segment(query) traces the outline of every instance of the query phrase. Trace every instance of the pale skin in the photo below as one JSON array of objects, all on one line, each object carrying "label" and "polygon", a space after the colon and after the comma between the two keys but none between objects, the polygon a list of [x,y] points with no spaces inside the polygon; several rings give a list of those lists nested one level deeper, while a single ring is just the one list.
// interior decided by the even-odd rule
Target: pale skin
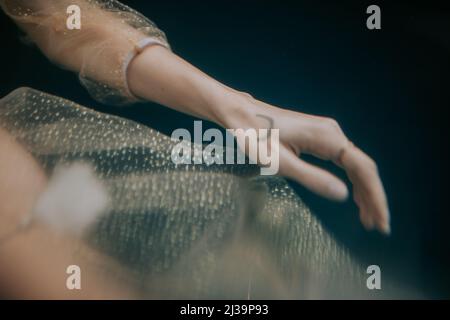
[{"label": "pale skin", "polygon": [[261,114],[273,120],[273,128],[280,130],[280,175],[293,179],[310,190],[320,195],[333,200],[342,201],[348,197],[348,189],[344,182],[329,172],[302,160],[299,156],[303,153],[311,154],[322,159],[329,160],[344,169],[353,186],[353,198],[359,208],[360,219],[366,230],[376,229],[388,235],[390,231],[388,204],[376,164],[371,158],[349,141],[336,121],[330,118],[315,116],[276,107],[258,100],[246,93],[237,91],[215,80],[162,46],[153,46],[147,48],[133,59],[128,70],[128,79],[130,90],[138,97],[161,104],[179,111],[212,121],[227,129],[267,128],[267,121],[255,115]]},{"label": "pale skin", "polygon": [[[389,212],[386,196],[374,161],[367,155],[349,141],[335,120],[291,111],[259,101],[248,94],[237,91],[215,80],[162,46],[155,45],[143,49],[129,64],[127,75],[128,87],[135,96],[214,122],[227,129],[267,128],[267,120],[255,115],[259,114],[272,119],[274,128],[280,130],[280,167],[279,174],[292,179],[320,195],[335,200],[345,200],[348,195],[347,186],[334,175],[299,158],[301,153],[308,153],[323,159],[332,161],[337,165],[343,168],[353,185],[353,197],[359,208],[361,222],[366,229],[376,229],[385,234],[390,234]],[[63,15],[48,25],[22,22],[18,21],[19,26],[28,34],[42,51],[52,60],[76,72],[83,68],[84,59],[95,52],[95,44],[108,38],[112,62],[107,59],[97,59],[94,70],[90,70],[90,76],[101,82],[111,82],[108,71],[111,67],[110,63],[121,63],[117,52],[129,51],[129,38],[141,39],[143,35],[107,12],[100,10],[84,0],[76,2],[84,9],[85,19],[81,32],[89,35],[81,45],[76,41],[67,41]],[[45,9],[49,1],[33,2],[35,9]],[[71,1],[57,1],[63,7]],[[16,0],[19,4],[24,0]]]},{"label": "pale skin", "polygon": [[[346,200],[348,193],[346,185],[338,178],[325,170],[307,163],[298,157],[301,153],[309,153],[321,158],[332,161],[344,169],[353,184],[354,198],[360,209],[360,219],[367,229],[375,228],[384,233],[389,233],[389,216],[386,198],[375,162],[359,149],[350,143],[336,122],[332,119],[309,115],[280,108],[261,102],[247,94],[232,89],[216,81],[162,46],[153,46],[146,49],[132,60],[128,72],[129,87],[136,96],[159,103],[179,111],[212,121],[226,128],[258,128],[267,126],[267,121],[255,115],[261,114],[272,119],[274,128],[280,129],[280,174],[294,180],[320,195],[335,200]],[[102,277],[102,271],[90,268],[92,262],[105,265],[115,265],[108,258],[86,247],[79,241],[53,232],[44,226],[35,225],[28,230],[14,234],[0,245],[0,283],[7,297],[53,299],[106,298],[110,299],[135,297],[133,291],[125,285]],[[46,177],[33,158],[5,131],[0,129],[0,164],[0,192],[3,199],[10,199],[0,203],[0,230],[3,235],[9,235],[18,225],[25,212],[29,212],[35,200],[46,186]],[[66,267],[74,261],[73,253],[75,248],[91,257],[90,262],[77,259],[87,277],[86,286],[80,291],[70,291],[65,288]]]},{"label": "pale skin", "polygon": [[[27,299],[119,299],[136,297],[131,290],[122,282],[104,275],[104,270],[95,266],[108,266],[118,272],[122,272],[111,259],[97,252],[78,239],[67,236],[54,231],[43,225],[36,223],[25,229],[19,229],[21,220],[31,211],[35,201],[41,192],[45,189],[47,182],[46,176],[36,161],[8,132],[0,127],[0,199],[0,265],[0,297]],[[66,289],[67,267],[73,264],[78,265],[82,271],[82,290],[70,290]]]},{"label": "pale skin", "polygon": [[[181,112],[214,122],[227,129],[267,128],[267,119],[271,119],[272,127],[280,131],[280,175],[294,180],[317,194],[333,200],[342,201],[348,197],[348,189],[344,182],[329,172],[306,162],[299,157],[303,153],[311,154],[325,160],[329,160],[344,169],[353,185],[353,197],[359,208],[360,221],[368,229],[376,229],[385,234],[390,232],[388,204],[375,162],[348,140],[336,121],[332,119],[295,112],[262,102],[245,93],[233,89],[215,80],[164,47],[156,45],[145,48],[129,64],[127,76],[130,91],[139,98],[158,103]],[[0,233],[9,237],[0,243],[0,295],[23,298],[122,298],[135,296],[127,286],[103,277],[101,270],[91,269],[92,262],[108,265],[114,264],[106,257],[86,247],[78,240],[55,233],[44,226],[37,225],[18,233],[14,232],[21,220],[32,208],[35,200],[44,189],[47,182],[46,177],[37,163],[6,131],[0,128],[0,198],[9,200],[0,202]],[[37,29],[31,24],[18,24],[29,34],[40,49],[53,60],[76,72],[81,68],[84,55],[83,46],[78,47],[69,55],[55,50],[51,45],[64,36],[58,27],[48,32],[44,29]],[[72,263],[75,248],[90,257],[90,261],[78,260],[89,279],[83,291],[68,291],[64,286],[66,277],[65,268]],[[117,47],[126,47],[130,44],[105,27],[114,23],[107,14],[98,15],[97,20],[105,19],[104,23],[99,23],[92,34],[110,38]],[[106,65],[99,65],[98,75],[103,74],[102,69]],[[47,40],[50,33],[53,41]],[[38,5],[46,5],[45,0]],[[98,81],[108,81],[99,77]]]}]

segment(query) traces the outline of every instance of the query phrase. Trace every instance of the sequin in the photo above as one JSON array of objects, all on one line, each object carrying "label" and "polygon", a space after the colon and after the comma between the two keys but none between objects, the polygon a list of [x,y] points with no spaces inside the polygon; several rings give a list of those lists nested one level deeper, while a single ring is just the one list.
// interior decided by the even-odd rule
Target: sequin
[{"label": "sequin", "polygon": [[142,297],[154,296],[176,298],[310,298],[351,296],[355,287],[365,286],[364,273],[341,246],[323,228],[307,207],[282,178],[259,176],[259,168],[253,165],[174,165],[169,154],[175,143],[168,137],[152,129],[128,120],[94,111],[61,98],[28,88],[19,88],[0,100],[0,124],[36,158],[49,175],[57,164],[68,164],[79,161],[91,163],[96,175],[106,187],[112,202],[106,215],[95,226],[83,241],[100,251],[112,257],[127,269]]}]

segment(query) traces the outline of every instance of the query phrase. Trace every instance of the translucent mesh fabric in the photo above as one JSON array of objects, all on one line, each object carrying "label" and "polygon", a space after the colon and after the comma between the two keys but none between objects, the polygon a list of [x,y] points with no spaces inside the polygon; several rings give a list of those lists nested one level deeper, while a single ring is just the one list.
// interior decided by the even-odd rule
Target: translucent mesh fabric
[{"label": "translucent mesh fabric", "polygon": [[49,175],[57,164],[68,164],[79,161],[91,163],[97,177],[107,189],[111,200],[108,211],[82,241],[97,250],[111,257],[126,269],[132,286],[142,297],[179,298],[306,298],[361,297],[359,289],[365,286],[365,272],[354,263],[347,253],[324,229],[301,200],[282,178],[261,176],[257,167],[249,165],[174,165],[169,156],[175,143],[168,137],[152,129],[128,120],[96,112],[69,101],[28,88],[20,88],[0,100],[0,126],[5,129],[32,154]]},{"label": "translucent mesh fabric", "polygon": [[[133,102],[137,100],[130,92],[127,85],[126,72],[127,66],[132,57],[140,51],[145,44],[160,44],[169,48],[165,35],[148,19],[134,10],[114,0],[0,0],[1,7],[25,32],[30,40],[35,43],[51,61],[63,67],[78,73],[81,82],[89,91],[95,99],[108,104],[124,104]],[[72,5],[76,5],[80,8],[81,28],[70,30],[66,24],[68,17],[67,8]]]}]

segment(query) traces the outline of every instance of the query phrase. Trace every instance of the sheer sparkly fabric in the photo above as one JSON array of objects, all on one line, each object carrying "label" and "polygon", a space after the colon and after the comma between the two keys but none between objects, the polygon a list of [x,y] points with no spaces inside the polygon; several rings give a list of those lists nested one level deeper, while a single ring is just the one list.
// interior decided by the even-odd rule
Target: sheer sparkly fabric
[{"label": "sheer sparkly fabric", "polygon": [[[151,45],[161,45],[169,48],[165,35],[155,24],[139,13],[115,0],[0,0],[0,4],[5,13],[14,20],[25,33],[30,41],[36,44],[49,59],[60,66],[78,73],[81,82],[95,99],[105,103],[118,105],[132,103],[138,100],[129,90],[126,77],[127,67],[132,58],[145,47]],[[80,16],[80,29],[69,29],[66,24],[70,16],[67,12],[67,8],[78,5]]]},{"label": "sheer sparkly fabric", "polygon": [[[171,151],[176,142],[155,130],[122,118],[100,113],[55,96],[27,88],[20,88],[0,100],[0,125],[33,155],[49,177],[58,165],[82,162],[91,164],[97,178],[106,188],[110,201],[106,212],[80,240],[85,244],[112,258],[125,269],[130,286],[144,298],[310,298],[361,297],[359,289],[365,286],[364,273],[341,246],[325,231],[300,199],[282,178],[260,176],[258,167],[250,165],[175,165],[171,160]],[[136,101],[129,91],[126,81],[126,65],[143,46],[156,43],[168,47],[164,33],[142,15],[116,1],[84,0],[0,0],[3,10],[19,25],[50,60],[66,68],[79,73],[81,81],[97,99],[109,103],[127,103]],[[74,3],[81,8],[81,30],[66,30],[66,8]],[[100,269],[111,270],[106,262]]]},{"label": "sheer sparkly fabric", "polygon": [[111,202],[106,213],[81,241],[112,257],[126,269],[130,283],[143,297],[182,298],[320,298],[359,296],[355,289],[365,286],[364,273],[352,260],[346,251],[324,230],[305,205],[282,178],[261,176],[257,167],[250,165],[175,165],[171,160],[170,154],[175,141],[152,129],[128,120],[97,112],[58,97],[27,88],[20,88],[0,100],[0,126],[5,129],[35,157],[49,175],[57,165],[78,162],[90,163],[95,170],[95,175],[106,188]]}]

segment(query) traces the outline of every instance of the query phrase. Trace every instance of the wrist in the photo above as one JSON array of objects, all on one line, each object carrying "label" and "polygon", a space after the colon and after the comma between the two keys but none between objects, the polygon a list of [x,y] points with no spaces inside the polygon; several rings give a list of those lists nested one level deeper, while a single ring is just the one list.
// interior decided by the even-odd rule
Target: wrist
[{"label": "wrist", "polygon": [[237,91],[225,86],[221,93],[216,96],[211,107],[214,117],[213,121],[223,127],[228,129],[235,128],[241,128],[248,127],[257,112],[261,107],[258,107],[255,99],[246,93]]}]

